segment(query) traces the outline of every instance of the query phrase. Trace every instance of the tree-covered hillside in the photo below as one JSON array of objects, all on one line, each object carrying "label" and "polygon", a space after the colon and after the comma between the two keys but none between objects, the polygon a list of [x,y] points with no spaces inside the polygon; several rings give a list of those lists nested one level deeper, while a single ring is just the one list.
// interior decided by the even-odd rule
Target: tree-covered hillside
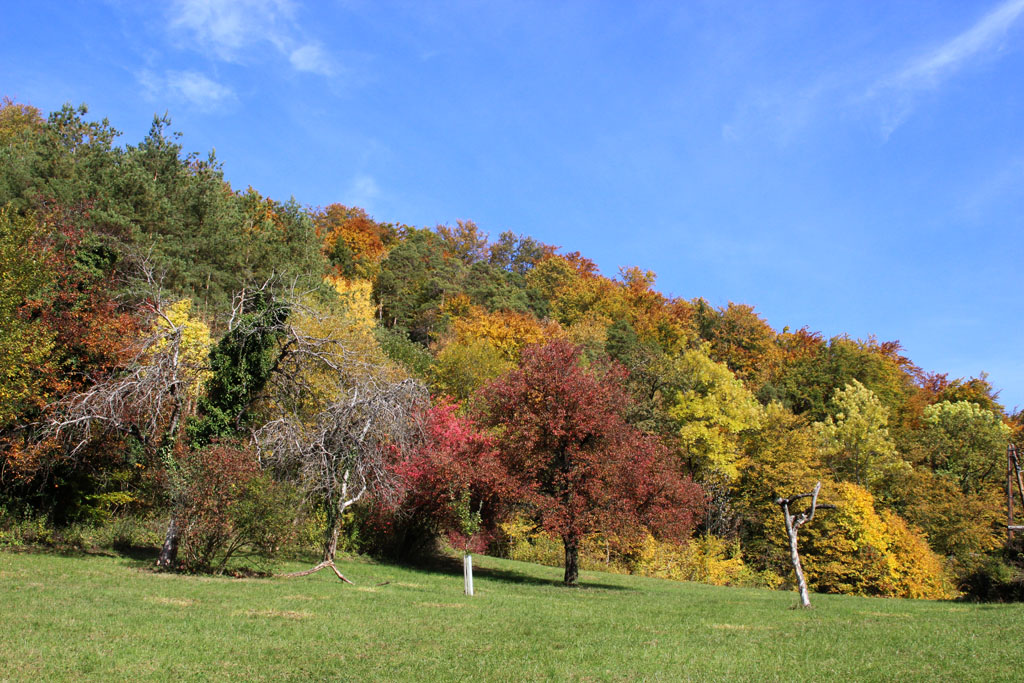
[{"label": "tree-covered hillside", "polygon": [[438,539],[523,559],[565,563],[568,583],[580,566],[721,583],[780,586],[790,579],[788,544],[775,498],[809,490],[822,480],[822,499],[836,506],[804,528],[804,566],[813,590],[858,594],[940,598],[966,591],[979,597],[1021,596],[1018,546],[1006,548],[1006,446],[1024,442],[1024,418],[1006,413],[984,377],[956,378],[918,368],[896,343],[773,328],[749,305],[667,297],[656,290],[655,274],[633,266],[608,277],[584,256],[509,231],[493,237],[469,220],[428,228],[378,222],[357,206],[310,207],[231,187],[215,158],[186,153],[164,117],[138,145],[119,145],[117,130],[70,106],[46,116],[29,106],[4,99],[0,123],[0,526],[44,515],[49,525],[100,524],[124,516],[160,516],[166,524],[162,564],[218,570],[237,552],[315,545],[329,564],[338,548],[392,554],[422,553]]}]

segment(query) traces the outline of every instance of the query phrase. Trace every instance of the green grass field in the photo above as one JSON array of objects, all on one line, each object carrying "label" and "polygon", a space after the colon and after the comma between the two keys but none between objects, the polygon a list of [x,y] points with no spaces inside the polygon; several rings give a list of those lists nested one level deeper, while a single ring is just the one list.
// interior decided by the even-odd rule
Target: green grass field
[{"label": "green grass field", "polygon": [[463,596],[461,571],[427,571],[356,561],[338,565],[357,585],[344,585],[327,572],[296,579],[236,579],[161,574],[150,571],[151,558],[0,553],[0,680],[236,679],[241,680],[335,679],[468,680],[594,679],[599,680],[939,680],[1021,680],[1024,675],[1024,605],[985,605],[814,595],[815,610],[794,610],[795,593],[729,588],[584,572],[580,589],[559,586],[561,570],[489,558],[477,558],[476,597]]}]

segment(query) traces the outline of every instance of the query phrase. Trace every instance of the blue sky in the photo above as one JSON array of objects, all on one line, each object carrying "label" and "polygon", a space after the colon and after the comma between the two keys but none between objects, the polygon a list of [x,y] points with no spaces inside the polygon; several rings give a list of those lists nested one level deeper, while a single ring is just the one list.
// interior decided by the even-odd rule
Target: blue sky
[{"label": "blue sky", "polygon": [[430,2],[254,0],[153,2],[6,2],[0,27],[0,92],[49,111],[65,102],[84,103],[124,132],[123,143],[140,141],[155,114],[168,111],[188,151],[216,150],[233,185],[316,206],[336,202],[362,206],[378,219],[427,226],[469,218],[494,236],[507,229],[587,254],[609,275],[634,264],[657,272],[659,289],[673,295],[752,304],[775,328],[807,326],[824,334],[899,340],[919,366],[955,377],[987,372],[1007,407],[1023,406],[1024,274],[1024,0],[968,2],[844,0],[641,2]]}]

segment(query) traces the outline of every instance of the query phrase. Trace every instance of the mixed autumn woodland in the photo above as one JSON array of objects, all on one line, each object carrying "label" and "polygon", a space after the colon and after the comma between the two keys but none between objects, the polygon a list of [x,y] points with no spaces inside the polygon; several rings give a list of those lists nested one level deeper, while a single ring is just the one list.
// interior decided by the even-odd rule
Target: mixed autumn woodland
[{"label": "mixed autumn woodland", "polygon": [[231,187],[215,157],[186,154],[166,118],[157,118],[144,141],[122,145],[112,125],[70,105],[48,115],[7,98],[0,113],[0,546],[59,536],[62,529],[107,526],[129,518],[159,525],[162,566],[193,571],[229,571],[254,558],[316,550],[323,568],[342,550],[410,560],[448,546],[565,566],[565,582],[575,583],[580,567],[723,584],[784,587],[790,580],[789,546],[776,499],[811,490],[817,481],[830,508],[801,530],[801,554],[812,591],[924,598],[1019,599],[1024,594],[1019,543],[1006,543],[1006,447],[1024,441],[1024,415],[1006,413],[985,377],[957,378],[917,367],[896,342],[823,336],[807,328],[776,331],[746,303],[715,307],[702,298],[672,298],[655,289],[655,274],[633,266],[607,277],[586,256],[509,231],[492,238],[470,220],[429,228],[379,222],[355,206],[310,207]]}]

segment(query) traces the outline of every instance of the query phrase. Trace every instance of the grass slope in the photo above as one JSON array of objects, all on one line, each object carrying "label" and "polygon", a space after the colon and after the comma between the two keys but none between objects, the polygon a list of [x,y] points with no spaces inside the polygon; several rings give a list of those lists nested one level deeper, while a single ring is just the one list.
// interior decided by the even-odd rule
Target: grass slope
[{"label": "grass slope", "polygon": [[815,610],[793,610],[796,594],[763,590],[729,588],[584,572],[580,589],[560,587],[561,570],[489,558],[477,558],[476,597],[463,597],[461,573],[418,570],[357,561],[339,565],[358,586],[343,585],[327,571],[299,579],[234,579],[157,574],[149,571],[150,558],[0,553],[0,680],[214,679],[279,680],[297,679],[506,680],[542,679],[655,680],[709,679],[870,680],[1018,680],[1024,675],[1021,637],[1024,632],[1024,605],[992,605],[814,596]]}]

